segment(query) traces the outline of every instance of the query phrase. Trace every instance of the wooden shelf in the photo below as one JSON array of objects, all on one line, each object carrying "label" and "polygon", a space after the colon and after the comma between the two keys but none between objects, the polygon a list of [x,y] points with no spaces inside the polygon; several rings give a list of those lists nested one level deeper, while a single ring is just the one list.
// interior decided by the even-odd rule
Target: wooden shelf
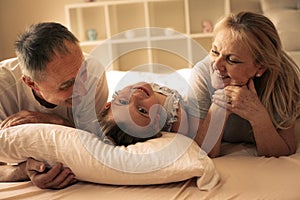
[{"label": "wooden shelf", "polygon": [[[196,62],[197,58],[193,59],[191,43],[190,40],[194,41],[208,52],[211,47],[212,33],[203,33],[202,28],[202,24],[203,20],[208,20],[214,23],[230,11],[230,0],[212,0],[208,1],[198,0],[106,0],[102,1],[70,4],[65,7],[68,28],[78,37],[81,42],[82,49],[89,52],[94,48],[106,42],[111,46],[107,48],[107,51],[112,51],[106,54],[111,55],[113,60],[115,55],[120,55],[119,59],[113,61],[112,68],[118,70],[128,70],[136,65],[140,65],[144,62],[150,66],[154,63],[160,63],[176,69],[192,66],[194,64],[186,59],[189,58]],[[93,41],[88,41],[87,32],[90,29],[95,29],[97,33],[97,38]],[[168,48],[174,52],[181,53],[182,55],[172,55],[166,51]],[[152,28],[157,26],[157,30]]]}]

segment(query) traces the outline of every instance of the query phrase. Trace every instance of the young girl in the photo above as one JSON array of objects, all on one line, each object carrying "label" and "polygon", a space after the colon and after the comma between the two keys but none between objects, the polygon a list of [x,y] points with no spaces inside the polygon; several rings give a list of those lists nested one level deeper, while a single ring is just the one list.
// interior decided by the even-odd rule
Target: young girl
[{"label": "young girl", "polygon": [[100,135],[104,136],[104,142],[107,143],[117,145],[126,145],[134,144],[138,142],[142,142],[152,138],[161,137],[160,131],[176,132],[186,135],[188,134],[188,122],[186,110],[186,106],[181,95],[177,91],[164,86],[161,86],[155,83],[140,82],[135,84],[127,86],[113,95],[113,100],[107,103],[102,114],[101,112],[99,118],[101,130]]}]

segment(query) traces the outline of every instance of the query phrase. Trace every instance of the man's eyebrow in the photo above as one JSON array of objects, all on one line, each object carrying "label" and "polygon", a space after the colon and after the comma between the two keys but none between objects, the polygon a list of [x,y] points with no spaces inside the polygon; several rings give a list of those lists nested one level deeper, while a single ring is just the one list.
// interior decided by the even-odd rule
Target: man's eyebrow
[{"label": "man's eyebrow", "polygon": [[60,85],[60,89],[62,89],[70,86],[74,84],[75,80],[75,78],[73,78],[64,82]]}]

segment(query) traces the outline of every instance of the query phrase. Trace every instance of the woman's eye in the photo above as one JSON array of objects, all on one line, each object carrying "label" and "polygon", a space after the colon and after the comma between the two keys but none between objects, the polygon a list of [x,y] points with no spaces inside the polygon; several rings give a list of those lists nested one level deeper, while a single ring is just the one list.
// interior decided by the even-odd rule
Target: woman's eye
[{"label": "woman's eye", "polygon": [[219,55],[219,53],[215,50],[212,49],[211,52],[213,55]]},{"label": "woman's eye", "polygon": [[140,113],[147,114],[148,112],[143,108],[139,107],[138,110]]},{"label": "woman's eye", "polygon": [[239,61],[233,60],[232,58],[228,57],[227,56],[227,61],[230,63],[235,64],[242,63]]}]

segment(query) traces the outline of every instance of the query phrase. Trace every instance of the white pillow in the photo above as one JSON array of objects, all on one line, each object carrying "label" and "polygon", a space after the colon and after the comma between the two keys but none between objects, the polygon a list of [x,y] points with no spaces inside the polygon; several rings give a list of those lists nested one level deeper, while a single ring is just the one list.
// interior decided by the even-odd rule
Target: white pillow
[{"label": "white pillow", "polygon": [[46,161],[52,164],[56,162],[61,162],[66,166],[70,167],[73,172],[79,180],[97,183],[120,185],[136,185],[159,184],[174,182],[185,180],[193,177],[197,177],[197,185],[200,190],[208,190],[215,186],[219,180],[219,176],[212,161],[200,148],[194,141],[180,134],[168,133],[163,133],[162,137],[126,147],[120,146],[116,147],[103,143],[93,134],[80,130],[64,126],[48,124],[26,124],[13,127],[0,131],[0,161],[9,162],[21,162],[30,157],[40,160]]}]

